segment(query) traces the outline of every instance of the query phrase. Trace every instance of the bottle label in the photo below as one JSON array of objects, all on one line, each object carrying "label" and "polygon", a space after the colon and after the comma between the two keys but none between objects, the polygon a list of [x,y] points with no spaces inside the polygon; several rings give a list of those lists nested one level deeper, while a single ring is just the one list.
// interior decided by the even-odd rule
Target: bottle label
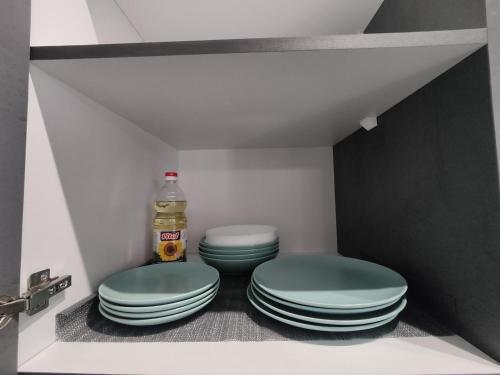
[{"label": "bottle label", "polygon": [[187,245],[187,229],[173,230],[169,231],[159,229],[154,231],[154,254],[157,261],[164,262],[185,260],[186,256],[185,256]]}]

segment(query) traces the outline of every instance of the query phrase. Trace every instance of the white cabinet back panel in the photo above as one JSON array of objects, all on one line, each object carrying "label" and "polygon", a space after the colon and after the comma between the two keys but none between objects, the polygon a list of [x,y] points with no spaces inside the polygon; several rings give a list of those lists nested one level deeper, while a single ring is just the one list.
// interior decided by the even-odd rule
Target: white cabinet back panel
[{"label": "white cabinet back panel", "polygon": [[176,150],[45,73],[32,65],[29,94],[21,275],[21,290],[25,290],[27,279],[30,273],[50,267],[54,275],[69,274],[73,275],[73,287],[52,300],[48,309],[33,317],[20,316],[19,361],[21,364],[55,340],[55,313],[90,295],[104,277],[115,271],[141,263],[150,258],[150,236],[151,200],[160,183],[162,169],[178,167]]},{"label": "white cabinet back panel", "polygon": [[141,38],[126,16],[114,0],[31,0],[32,5],[31,14],[31,46],[54,45],[73,45],[88,44],[142,42]]},{"label": "white cabinet back panel", "polygon": [[333,152],[331,147],[316,148],[220,150],[179,151],[180,183],[188,198],[188,210],[190,251],[196,251],[198,242],[207,228],[223,225],[255,223],[275,225],[279,228],[280,240],[280,249],[282,253],[311,252],[337,253],[334,187]]},{"label": "white cabinet back panel", "polygon": [[381,4],[383,0],[309,0],[305,1],[275,0],[256,0],[250,1],[216,0],[209,1],[203,0],[116,0],[121,8],[134,24],[145,41],[167,41],[245,38],[278,37],[294,36],[361,33],[365,28]]}]

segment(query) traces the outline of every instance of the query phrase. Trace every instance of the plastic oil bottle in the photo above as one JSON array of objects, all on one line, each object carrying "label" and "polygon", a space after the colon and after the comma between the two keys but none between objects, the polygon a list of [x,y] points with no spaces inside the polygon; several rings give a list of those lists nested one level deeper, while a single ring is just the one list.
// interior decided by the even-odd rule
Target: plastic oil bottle
[{"label": "plastic oil bottle", "polygon": [[153,262],[159,262],[186,261],[187,233],[187,219],[185,213],[187,202],[184,194],[177,183],[178,177],[177,172],[167,171],[165,174],[165,182],[162,187],[158,198],[154,203],[155,217],[153,221]]}]

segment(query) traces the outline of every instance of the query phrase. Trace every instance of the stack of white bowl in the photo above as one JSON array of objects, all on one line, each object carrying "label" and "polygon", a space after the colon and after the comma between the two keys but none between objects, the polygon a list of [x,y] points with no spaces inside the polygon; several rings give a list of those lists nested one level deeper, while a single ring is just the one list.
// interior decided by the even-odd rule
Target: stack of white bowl
[{"label": "stack of white bowl", "polygon": [[228,226],[213,228],[206,231],[206,236],[199,242],[199,255],[206,263],[216,268],[221,272],[227,274],[239,274],[251,272],[258,265],[276,257],[279,251],[279,241],[277,228],[273,226],[263,225],[233,225]]},{"label": "stack of white bowl", "polygon": [[99,287],[99,310],[103,316],[115,322],[127,325],[144,326],[168,323],[191,315],[207,306],[216,296],[219,286],[219,274],[217,270],[210,266],[200,263],[187,263],[173,262],[171,263],[156,264],[132,269],[114,274],[105,280]]}]

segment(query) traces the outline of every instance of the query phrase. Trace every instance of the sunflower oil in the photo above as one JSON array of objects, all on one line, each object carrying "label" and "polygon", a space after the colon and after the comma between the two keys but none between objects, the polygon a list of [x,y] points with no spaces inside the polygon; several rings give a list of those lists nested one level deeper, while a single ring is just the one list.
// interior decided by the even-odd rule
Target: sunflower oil
[{"label": "sunflower oil", "polygon": [[153,262],[186,261],[187,239],[187,219],[185,213],[187,202],[184,194],[177,183],[178,176],[176,172],[165,172],[165,182],[160,192],[158,199],[154,202],[153,207],[155,211],[155,217],[153,221]]}]

